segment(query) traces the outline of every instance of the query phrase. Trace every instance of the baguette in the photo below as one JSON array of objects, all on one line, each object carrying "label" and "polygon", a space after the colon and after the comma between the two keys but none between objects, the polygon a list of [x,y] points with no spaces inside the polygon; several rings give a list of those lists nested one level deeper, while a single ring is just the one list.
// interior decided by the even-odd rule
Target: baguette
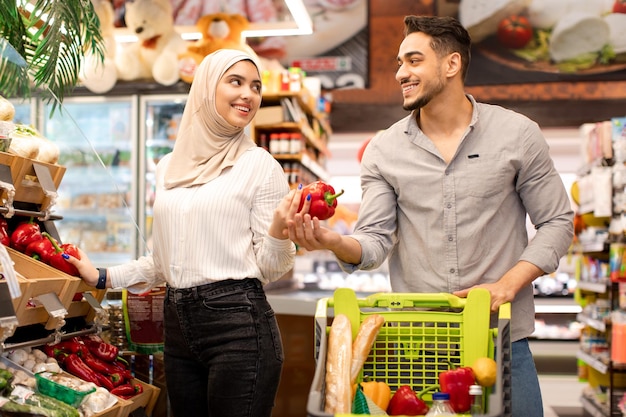
[{"label": "baguette", "polygon": [[384,318],[380,315],[374,314],[365,318],[361,324],[353,345],[353,350],[351,363],[350,380],[351,385],[355,384],[358,376],[364,363],[368,356],[376,338],[384,322]]},{"label": "baguette", "polygon": [[352,357],[352,333],[350,321],[346,315],[339,314],[334,317],[328,337],[328,344],[326,360],[326,371],[325,380],[326,384],[325,403],[325,412],[331,414],[348,414],[351,412],[352,400],[352,391],[350,381],[350,369]]}]

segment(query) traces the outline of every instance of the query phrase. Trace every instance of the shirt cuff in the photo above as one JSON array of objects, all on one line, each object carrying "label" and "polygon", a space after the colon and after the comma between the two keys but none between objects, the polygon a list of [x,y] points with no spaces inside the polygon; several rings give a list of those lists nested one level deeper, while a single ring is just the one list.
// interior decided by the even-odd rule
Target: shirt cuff
[{"label": "shirt cuff", "polygon": [[265,237],[267,242],[272,250],[284,250],[294,246],[295,244],[289,239],[279,239],[274,237],[270,235],[266,235]]}]

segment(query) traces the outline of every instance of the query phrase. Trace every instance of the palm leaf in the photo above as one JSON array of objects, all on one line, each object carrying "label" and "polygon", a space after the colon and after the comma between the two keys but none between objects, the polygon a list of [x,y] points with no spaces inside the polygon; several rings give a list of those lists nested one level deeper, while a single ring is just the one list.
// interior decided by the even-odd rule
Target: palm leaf
[{"label": "palm leaf", "polygon": [[34,89],[41,91],[42,97],[52,103],[52,113],[65,96],[73,90],[77,83],[82,59],[88,51],[104,61],[104,44],[97,15],[90,0],[16,0],[0,0],[0,92],[6,97],[30,97]]}]

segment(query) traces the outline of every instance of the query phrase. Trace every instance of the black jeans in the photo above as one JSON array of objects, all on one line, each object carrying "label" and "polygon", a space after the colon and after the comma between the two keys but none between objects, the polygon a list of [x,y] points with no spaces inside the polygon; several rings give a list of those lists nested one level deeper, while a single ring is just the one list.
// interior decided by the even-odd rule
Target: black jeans
[{"label": "black jeans", "polygon": [[168,287],[164,305],[164,356],[166,385],[174,417],[270,417],[278,387],[284,358],[281,338],[274,312],[267,301],[261,283],[256,279],[229,280],[187,289],[174,289]]}]

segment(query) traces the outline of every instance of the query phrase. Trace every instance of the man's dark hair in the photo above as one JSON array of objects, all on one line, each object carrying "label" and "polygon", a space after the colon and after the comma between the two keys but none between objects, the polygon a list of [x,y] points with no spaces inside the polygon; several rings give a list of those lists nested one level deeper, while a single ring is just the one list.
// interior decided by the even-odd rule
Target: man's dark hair
[{"label": "man's dark hair", "polygon": [[430,46],[434,50],[438,57],[442,57],[451,53],[456,52],[460,54],[462,62],[461,69],[461,74],[464,81],[466,77],[471,57],[471,39],[469,34],[459,21],[451,17],[427,16],[418,16],[410,15],[405,17],[404,22],[405,26],[404,35],[405,37],[412,33],[419,32],[429,35],[432,39]]}]

